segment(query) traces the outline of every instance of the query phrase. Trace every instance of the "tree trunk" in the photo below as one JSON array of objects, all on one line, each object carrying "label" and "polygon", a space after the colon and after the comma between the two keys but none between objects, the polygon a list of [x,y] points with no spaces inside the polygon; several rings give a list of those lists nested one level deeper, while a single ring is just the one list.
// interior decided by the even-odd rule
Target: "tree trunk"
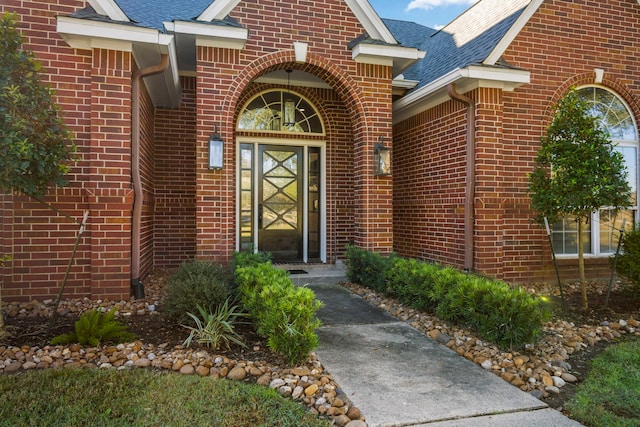
[{"label": "tree trunk", "polygon": [[2,304],[1,289],[0,292],[0,338],[4,338],[8,336],[8,332],[6,330],[2,309]]},{"label": "tree trunk", "polygon": [[583,228],[582,219],[580,216],[578,219],[578,256],[580,280],[580,284],[582,304],[582,309],[587,311],[588,307],[588,302],[586,285],[586,281],[584,261],[583,236]]}]

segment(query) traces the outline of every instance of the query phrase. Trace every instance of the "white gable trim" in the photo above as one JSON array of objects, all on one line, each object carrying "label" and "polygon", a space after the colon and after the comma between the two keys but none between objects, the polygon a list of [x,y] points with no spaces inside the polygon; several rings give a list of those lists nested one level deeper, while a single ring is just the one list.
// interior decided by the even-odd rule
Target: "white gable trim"
[{"label": "white gable trim", "polygon": [[530,71],[499,68],[492,68],[480,66],[471,66],[464,68],[458,68],[397,101],[393,105],[393,125],[438,105],[450,99],[447,93],[447,86],[452,83],[456,83],[461,94],[480,87],[499,88],[510,92],[522,85],[530,82]]},{"label": "white gable trim", "polygon": [[532,0],[522,13],[496,46],[494,49],[482,63],[486,65],[495,65],[516,37],[528,22],[542,4],[544,0]]},{"label": "white gable trim", "polygon": [[115,2],[114,0],[88,0],[88,2],[98,14],[106,16],[115,21],[130,22],[130,20],[122,10]]},{"label": "white gable trim", "polygon": [[[396,44],[398,43],[367,0],[344,0],[360,22],[369,36],[374,39],[383,41],[390,44]],[[209,22],[215,20],[222,20],[231,13],[241,0],[215,0],[205,9],[201,15],[196,20]]]},{"label": "white gable trim", "polygon": [[362,25],[369,36],[374,39],[383,41],[390,44],[399,44],[367,0],[345,0],[345,1]]},{"label": "white gable trim", "polygon": [[222,20],[239,4],[240,0],[215,0],[203,11],[201,15],[197,17],[197,20],[209,22],[215,20]]}]

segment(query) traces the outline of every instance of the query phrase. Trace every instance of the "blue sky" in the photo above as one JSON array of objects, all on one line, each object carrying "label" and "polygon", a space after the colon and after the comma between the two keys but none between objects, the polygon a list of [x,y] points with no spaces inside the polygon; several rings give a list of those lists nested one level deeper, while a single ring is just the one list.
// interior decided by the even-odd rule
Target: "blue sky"
[{"label": "blue sky", "polygon": [[478,0],[368,0],[381,18],[389,18],[415,22],[433,28],[437,28],[441,27],[449,22]]}]

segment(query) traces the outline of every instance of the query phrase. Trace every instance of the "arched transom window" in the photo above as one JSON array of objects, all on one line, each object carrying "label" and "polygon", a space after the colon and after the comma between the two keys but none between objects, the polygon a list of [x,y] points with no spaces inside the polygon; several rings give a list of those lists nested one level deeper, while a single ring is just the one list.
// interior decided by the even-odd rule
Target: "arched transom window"
[{"label": "arched transom window", "polygon": [[250,130],[293,133],[324,134],[323,124],[315,107],[301,96],[289,91],[278,90],[261,93],[248,102],[240,115],[238,122],[238,130]]},{"label": "arched transom window", "polygon": [[[600,124],[608,133],[617,150],[623,154],[628,175],[627,179],[632,190],[632,205],[627,209],[619,211],[616,216],[611,215],[610,210],[605,208],[593,213],[592,219],[583,231],[584,252],[599,255],[609,254],[616,251],[619,231],[624,218],[627,228],[633,228],[636,222],[638,213],[637,189],[638,177],[638,139],[635,121],[627,105],[615,94],[601,87],[590,86],[578,89],[578,94],[590,105],[590,109],[593,116],[599,119]],[[554,248],[558,254],[577,254],[578,250],[577,225],[573,219],[567,218],[554,225],[553,240]]]}]

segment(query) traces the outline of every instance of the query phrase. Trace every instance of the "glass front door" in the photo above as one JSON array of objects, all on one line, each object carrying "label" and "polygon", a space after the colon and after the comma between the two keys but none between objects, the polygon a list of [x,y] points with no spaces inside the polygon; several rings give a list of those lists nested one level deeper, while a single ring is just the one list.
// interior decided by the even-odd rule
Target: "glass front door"
[{"label": "glass front door", "polygon": [[290,147],[268,146],[260,145],[259,151],[258,222],[258,246],[261,250],[271,253],[273,261],[283,260],[302,261],[302,180],[300,175],[302,151],[302,147]]},{"label": "glass front door", "polygon": [[251,248],[270,253],[273,262],[297,262],[320,261],[322,256],[321,247],[322,243],[321,226],[322,221],[321,172],[321,164],[320,147],[287,146],[258,144],[240,144],[239,232],[239,250],[247,250]]}]

